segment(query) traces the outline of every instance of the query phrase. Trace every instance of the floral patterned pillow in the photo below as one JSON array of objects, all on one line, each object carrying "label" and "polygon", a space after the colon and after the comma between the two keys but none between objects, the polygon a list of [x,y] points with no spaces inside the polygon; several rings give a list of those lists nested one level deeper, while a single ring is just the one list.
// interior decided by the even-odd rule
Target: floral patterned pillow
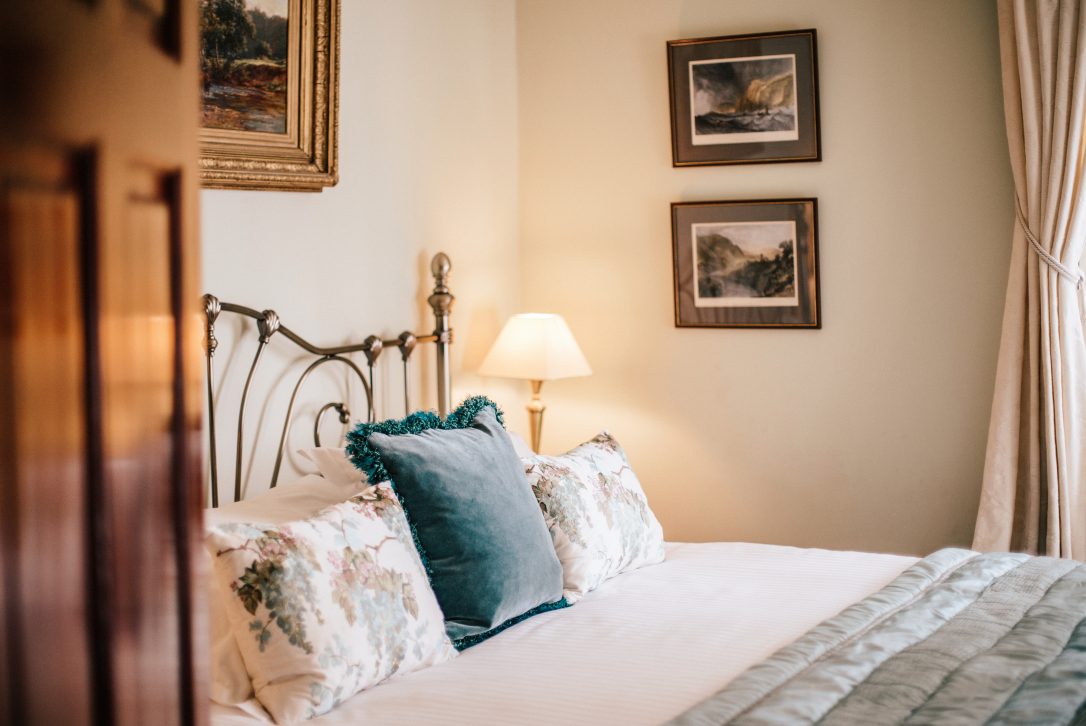
[{"label": "floral patterned pillow", "polygon": [[404,673],[449,660],[456,652],[445,633],[443,617],[413,543],[403,510],[387,482],[370,487],[346,502],[325,509],[311,519],[275,525],[227,524],[210,529],[206,542],[215,563],[216,583],[228,593],[227,615],[258,699],[278,723],[290,723],[322,714],[355,693],[399,673]]},{"label": "floral patterned pillow", "polygon": [[560,456],[539,456],[523,459],[528,480],[542,510],[563,569],[565,597],[571,603],[619,573],[664,561],[663,530],[650,509],[640,484],[619,444],[608,432],[604,431],[591,440]]}]

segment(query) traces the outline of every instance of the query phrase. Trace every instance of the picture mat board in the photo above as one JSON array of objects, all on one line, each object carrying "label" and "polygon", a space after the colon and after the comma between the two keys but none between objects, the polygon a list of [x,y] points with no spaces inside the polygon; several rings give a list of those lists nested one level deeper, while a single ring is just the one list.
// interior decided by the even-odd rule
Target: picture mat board
[{"label": "picture mat board", "polygon": [[[819,161],[821,157],[816,31],[810,29],[770,33],[668,41],[669,80],[673,166],[716,165],[757,163]],[[770,141],[763,137],[757,141],[737,143],[695,143],[693,106],[690,89],[692,63],[737,61],[742,59],[791,56],[795,59],[795,86],[797,139]]]},{"label": "picture mat board", "polygon": [[[676,327],[786,327],[821,328],[820,295],[818,272],[817,199],[812,198],[794,199],[738,200],[672,203],[673,272],[675,319]],[[694,225],[722,225],[744,223],[762,223],[775,221],[795,223],[796,243],[794,248],[797,306],[698,306],[695,292],[696,278],[695,249],[691,241]]]}]

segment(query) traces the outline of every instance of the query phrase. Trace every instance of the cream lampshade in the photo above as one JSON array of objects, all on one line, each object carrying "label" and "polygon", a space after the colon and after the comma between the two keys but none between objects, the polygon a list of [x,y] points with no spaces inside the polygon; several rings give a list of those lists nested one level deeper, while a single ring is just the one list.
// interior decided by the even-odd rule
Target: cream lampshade
[{"label": "cream lampshade", "polygon": [[533,451],[539,453],[544,405],[539,396],[543,381],[591,375],[591,369],[563,318],[556,314],[525,313],[512,316],[503,328],[479,370],[480,375],[524,379],[532,382],[532,399],[528,405],[531,427],[531,443]]}]

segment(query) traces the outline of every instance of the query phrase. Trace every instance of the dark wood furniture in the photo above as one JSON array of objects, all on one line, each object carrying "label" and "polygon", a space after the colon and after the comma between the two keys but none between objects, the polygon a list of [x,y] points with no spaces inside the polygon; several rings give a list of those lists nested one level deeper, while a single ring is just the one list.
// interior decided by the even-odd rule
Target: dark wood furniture
[{"label": "dark wood furniture", "polygon": [[194,595],[200,523],[202,362],[197,217],[197,3],[180,0],[5,0],[0,3],[0,546],[0,724],[182,724],[205,722],[204,668],[202,606]]}]

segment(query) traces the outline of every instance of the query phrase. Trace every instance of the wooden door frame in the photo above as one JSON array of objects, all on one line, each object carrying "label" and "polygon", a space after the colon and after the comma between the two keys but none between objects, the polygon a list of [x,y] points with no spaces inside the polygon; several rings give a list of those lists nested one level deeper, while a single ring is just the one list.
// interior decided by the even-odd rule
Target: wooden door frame
[{"label": "wooden door frame", "polygon": [[[207,711],[202,556],[202,383],[198,219],[198,4],[188,0],[1,0],[0,5],[0,64],[18,70],[0,78],[0,209],[0,458],[0,724],[31,722],[68,705],[65,724],[205,723]],[[32,269],[42,261],[29,246],[14,249],[14,189],[33,184],[43,168],[32,159],[35,149],[66,176],[65,188],[78,198],[77,251],[66,257],[65,289],[78,292],[78,342],[82,349],[81,395],[72,403],[83,432],[79,445],[64,450],[78,474],[57,484],[57,492],[77,482],[80,514],[52,522],[40,507],[22,512],[26,467],[35,465],[33,453],[14,444],[22,419],[35,414],[48,423],[51,411],[32,411],[18,376],[52,375],[23,366],[15,371],[16,352],[33,362],[35,331],[19,327],[32,307],[54,305],[45,279],[39,301],[16,300],[9,284],[20,259]],[[40,654],[37,637],[52,626],[28,605],[37,592],[60,592],[83,616],[71,648]],[[43,586],[51,567],[28,545],[62,526],[78,543],[66,551],[65,567],[79,567],[80,580]],[[153,344],[170,351],[160,364],[117,329],[154,334]],[[127,311],[118,289],[129,281],[159,302]],[[146,241],[166,263],[143,279],[139,252]],[[45,657],[59,659],[56,678],[35,677]],[[166,222],[141,238],[140,215]],[[166,476],[138,483],[140,472],[160,470]],[[135,432],[128,445],[119,437],[121,428]],[[67,689],[65,662],[70,660],[72,683]],[[168,319],[166,327],[146,328],[157,319]],[[47,256],[50,239],[44,234],[41,248]],[[164,603],[162,611],[150,611],[148,603]]]}]

